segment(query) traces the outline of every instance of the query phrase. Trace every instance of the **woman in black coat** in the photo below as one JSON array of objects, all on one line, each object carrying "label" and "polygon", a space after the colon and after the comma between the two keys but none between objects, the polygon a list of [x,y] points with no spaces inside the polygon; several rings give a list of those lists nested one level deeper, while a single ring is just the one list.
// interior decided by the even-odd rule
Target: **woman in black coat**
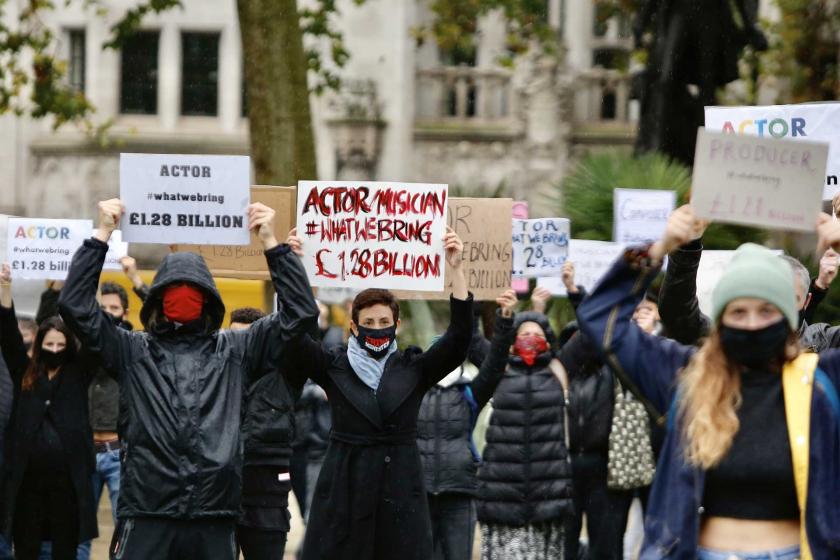
[{"label": "woman in black coat", "polygon": [[4,264],[0,277],[0,347],[11,374],[15,403],[6,441],[2,491],[2,524],[5,535],[13,538],[17,560],[34,560],[38,557],[42,541],[52,541],[52,559],[75,560],[78,543],[97,537],[96,510],[93,501],[92,475],[94,471],[93,437],[89,424],[88,401],[89,372],[94,370],[76,350],[75,339],[59,317],[51,317],[41,323],[35,338],[30,359],[18,329],[11,297],[9,266]]},{"label": "woman in black coat", "polygon": [[493,345],[511,349],[504,375],[494,394],[493,411],[487,432],[482,464],[478,472],[479,482],[477,510],[482,532],[482,560],[562,560],[566,557],[564,539],[573,510],[572,493],[572,470],[566,443],[566,427],[564,423],[564,388],[558,376],[563,369],[550,350],[555,338],[546,316],[535,311],[516,314],[514,328],[506,339],[494,338]]},{"label": "woman in black coat", "polygon": [[[331,439],[316,487],[303,549],[303,560],[429,560],[432,556],[430,520],[419,453],[416,445],[418,412],[425,392],[465,360],[472,332],[472,302],[461,265],[462,242],[451,230],[445,237],[446,257],[453,270],[453,292],[450,300],[451,322],[445,334],[426,353],[412,346],[401,352],[396,348],[396,329],[399,324],[399,307],[393,295],[386,290],[369,289],[362,292],[354,299],[351,328],[353,335],[347,347],[326,352],[317,340],[302,332],[286,346],[286,374],[311,376],[328,394],[332,417]],[[299,239],[292,237],[289,242],[297,253],[300,249]]]}]

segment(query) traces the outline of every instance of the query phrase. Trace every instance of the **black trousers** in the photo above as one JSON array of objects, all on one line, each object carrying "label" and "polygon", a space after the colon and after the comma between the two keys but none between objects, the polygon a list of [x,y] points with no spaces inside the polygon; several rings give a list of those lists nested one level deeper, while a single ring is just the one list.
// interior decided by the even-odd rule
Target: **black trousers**
[{"label": "black trousers", "polygon": [[237,539],[244,560],[283,560],[285,547],[287,539],[287,531],[273,531],[257,529],[241,526],[236,527]]},{"label": "black trousers", "polygon": [[582,517],[585,512],[587,520],[587,532],[589,540],[588,558],[602,560],[623,560],[623,540],[627,523],[629,508],[633,498],[633,491],[615,491],[607,488],[607,458],[597,455],[575,455],[573,459],[573,499],[576,512],[570,521],[566,539],[567,558],[574,560],[580,557],[580,547],[579,542],[582,525]]},{"label": "black trousers", "polygon": [[431,518],[435,560],[454,560],[471,559],[475,535],[476,519],[476,513],[472,497],[464,494],[447,494],[428,495],[429,507]]},{"label": "black trousers", "polygon": [[16,499],[13,533],[16,560],[37,560],[41,547],[41,541],[52,541],[52,560],[75,560],[77,547],[79,543],[79,512],[75,489],[68,472],[30,471],[26,471]]},{"label": "black trousers", "polygon": [[246,465],[243,472],[243,481],[242,504],[243,514],[236,527],[237,541],[245,560],[282,560],[290,524],[290,516],[288,508],[288,496],[291,486],[287,469],[274,466],[256,466]]},{"label": "black trousers", "polygon": [[119,521],[112,540],[110,555],[111,560],[236,560],[237,554],[234,533],[235,520],[231,519],[203,520],[181,520],[157,518],[126,518]]}]

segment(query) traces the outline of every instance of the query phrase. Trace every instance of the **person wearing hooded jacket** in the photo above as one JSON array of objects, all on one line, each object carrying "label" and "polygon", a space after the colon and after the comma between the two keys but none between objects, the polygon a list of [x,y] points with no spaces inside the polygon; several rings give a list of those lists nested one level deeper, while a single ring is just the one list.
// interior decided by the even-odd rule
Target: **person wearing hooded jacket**
[{"label": "person wearing hooded jacket", "polygon": [[479,489],[477,507],[482,536],[482,560],[545,560],[566,558],[564,541],[573,510],[572,493],[572,470],[565,434],[564,408],[566,399],[563,385],[555,372],[562,366],[553,363],[554,355],[551,348],[556,340],[547,317],[534,311],[516,314],[513,331],[504,339],[495,339],[493,344],[510,351],[505,367],[504,375],[496,390],[493,400],[493,412],[487,432],[482,464],[479,470]]},{"label": "person wearing hooded jacket", "polygon": [[[422,463],[431,518],[434,551],[436,560],[459,560],[472,558],[476,519],[474,500],[478,487],[476,475],[480,457],[472,438],[476,419],[491,397],[504,372],[508,351],[503,345],[497,344],[481,366],[477,375],[472,380],[463,373],[465,367],[461,365],[430,389],[423,398],[418,419],[418,432],[417,443]],[[496,300],[500,307],[496,315],[494,337],[506,339],[513,327],[513,309],[517,302],[516,291],[508,290]]]},{"label": "person wearing hooded jacket", "polygon": [[[317,482],[303,549],[303,560],[327,559],[332,560],[429,560],[432,556],[430,519],[417,443],[417,418],[423,395],[435,384],[466,360],[472,332],[472,297],[469,293],[461,259],[464,244],[449,227],[443,239],[446,259],[452,273],[451,322],[442,337],[426,351],[411,346],[402,352],[397,349],[396,332],[399,325],[399,304],[391,291],[372,288],[360,292],[353,301],[351,329],[353,334],[346,349],[324,350],[319,340],[300,330],[286,346],[284,357],[288,365],[288,372],[310,377],[325,390],[333,414],[329,447]],[[302,254],[301,239],[289,237],[293,250]],[[303,277],[300,292],[309,292],[309,281]],[[280,294],[284,305],[289,294]]]},{"label": "person wearing hooded jacket", "polygon": [[249,226],[262,241],[275,290],[289,297],[281,311],[263,318],[244,331],[220,330],[225,308],[204,260],[194,253],[172,253],[161,263],[140,314],[146,333],[129,332],[115,326],[96,303],[96,289],[107,250],[107,243],[124,210],[120,199],[99,202],[99,227],[75,254],[59,302],[60,314],[86,347],[100,355],[107,370],[115,373],[120,382],[123,437],[122,485],[118,508],[119,521],[111,547],[112,559],[235,559],[234,525],[240,512],[242,460],[241,418],[244,388],[266,370],[273,348],[284,343],[288,334],[316,322],[318,311],[308,295],[297,290],[305,281],[305,271],[286,245],[279,245],[273,234],[274,211],[258,202],[248,207]]}]

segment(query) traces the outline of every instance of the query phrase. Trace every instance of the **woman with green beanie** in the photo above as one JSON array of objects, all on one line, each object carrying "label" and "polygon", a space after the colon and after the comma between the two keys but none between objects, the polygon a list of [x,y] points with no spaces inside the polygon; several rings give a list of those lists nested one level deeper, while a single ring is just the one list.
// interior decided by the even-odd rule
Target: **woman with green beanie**
[{"label": "woman with green beanie", "polygon": [[[713,293],[713,330],[699,349],[645,334],[630,319],[669,251],[694,238],[704,225],[687,205],[673,212],[662,240],[649,246],[628,249],[577,311],[581,329],[599,343],[607,361],[620,375],[630,377],[650,403],[662,412],[667,435],[659,461],[646,519],[642,559],[779,560],[840,558],[840,396],[840,353],[802,354],[796,333],[798,320],[791,266],[765,248],[751,243],[738,248]],[[840,248],[840,225],[821,214],[817,229],[822,247]]]}]

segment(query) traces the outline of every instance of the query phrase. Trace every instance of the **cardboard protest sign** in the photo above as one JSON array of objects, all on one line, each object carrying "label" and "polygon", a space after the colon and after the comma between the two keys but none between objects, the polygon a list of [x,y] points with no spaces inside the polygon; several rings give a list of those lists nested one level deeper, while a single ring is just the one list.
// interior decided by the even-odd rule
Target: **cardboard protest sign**
[{"label": "cardboard protest sign", "polygon": [[23,218],[10,218],[8,222],[7,241],[8,258],[13,278],[34,279],[63,280],[66,276],[73,256],[85,239],[90,238],[93,227],[91,220],[78,220]]},{"label": "cardboard protest sign", "polygon": [[691,203],[698,216],[720,222],[809,232],[813,232],[821,204],[822,189],[828,152],[828,144],[709,132],[699,128],[697,140]]},{"label": "cardboard protest sign", "polygon": [[128,255],[128,243],[123,241],[122,240],[122,234],[121,230],[116,230],[112,232],[108,245],[108,250],[103,268],[103,270],[108,270],[121,271],[122,267],[120,259]]},{"label": "cardboard protest sign", "polygon": [[[514,201],[512,205],[512,219],[527,219],[529,216],[529,206],[527,201]],[[530,288],[528,278],[511,278],[511,287],[518,293],[528,293]]]},{"label": "cardboard protest sign", "polygon": [[539,218],[541,219],[513,220],[513,228],[512,237],[513,259],[512,272],[514,276],[522,278],[550,276],[560,274],[567,257],[570,233],[570,220],[563,218]]},{"label": "cardboard protest sign", "polygon": [[445,233],[448,185],[433,184],[374,182],[335,182],[301,181],[298,186],[297,211],[297,229],[304,246],[303,262],[313,287],[347,287],[442,291],[444,286],[445,259],[443,241]]},{"label": "cardboard protest sign", "polygon": [[[198,253],[202,255],[214,276],[245,279],[269,279],[269,275],[262,245],[257,237],[251,234],[250,245],[181,245],[178,249]],[[251,202],[260,202],[275,210],[275,236],[280,242],[284,241],[295,222],[296,187],[251,186]]]},{"label": "cardboard protest sign", "polygon": [[651,242],[659,239],[664,231],[670,214],[674,210],[676,202],[676,195],[675,191],[644,189],[633,189],[615,188],[614,193],[614,229],[613,242],[625,244],[635,244]]},{"label": "cardboard protest sign", "polygon": [[125,240],[131,242],[171,244],[191,243],[203,244],[247,245],[250,241],[246,212],[250,199],[250,158],[243,156],[176,155],[169,154],[120,154],[120,196],[126,208],[121,226]]},{"label": "cardboard protest sign", "polygon": [[[447,222],[461,238],[464,244],[464,250],[462,257],[469,290],[477,301],[493,301],[505,290],[511,287],[511,271],[512,259],[511,236],[512,232],[510,219],[512,200],[508,198],[487,198],[451,197],[448,202]],[[405,299],[419,299],[438,300],[450,298],[452,283],[452,271],[447,264],[444,291],[430,292],[397,292],[398,297]]]},{"label": "cardboard protest sign", "polygon": [[763,106],[705,107],[705,127],[707,131],[734,134],[744,134],[767,138],[786,139],[796,141],[828,142],[829,146],[827,164],[822,184],[822,198],[829,201],[840,189],[840,137],[837,132],[840,128],[840,103],[808,103],[806,104]]},{"label": "cardboard protest sign", "polygon": [[[568,258],[575,266],[575,283],[589,291],[593,290],[600,279],[607,272],[624,250],[624,246],[620,243],[572,239],[569,242],[569,253]],[[566,297],[567,292],[559,274],[555,276],[538,278],[537,285],[549,289],[553,295]]]},{"label": "cardboard protest sign", "polygon": [[[735,252],[731,250],[703,250],[698,268],[696,284],[696,294],[701,312],[707,316],[711,316],[712,310],[712,294],[714,289]],[[774,252],[778,255],[782,255],[784,251],[778,250]]]}]

